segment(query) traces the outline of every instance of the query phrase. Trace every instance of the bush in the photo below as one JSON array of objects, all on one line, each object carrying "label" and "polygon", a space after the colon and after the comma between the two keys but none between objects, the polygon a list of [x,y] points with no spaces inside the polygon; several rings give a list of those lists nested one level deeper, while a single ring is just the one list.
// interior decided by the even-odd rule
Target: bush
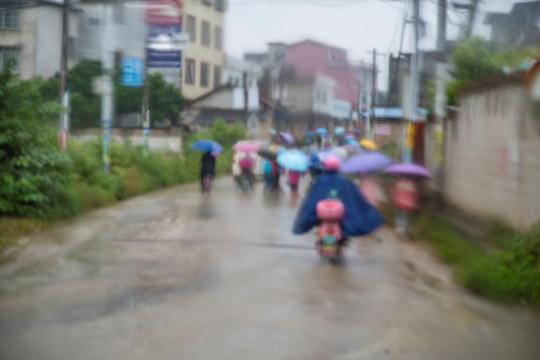
[{"label": "bush", "polygon": [[434,246],[439,256],[446,262],[456,267],[456,278],[469,289],[476,293],[497,301],[512,302],[540,305],[540,221],[527,231],[522,233],[513,230],[501,222],[492,222],[487,234],[490,239],[500,249],[486,251],[472,242],[457,230],[444,221],[425,217],[420,217],[414,224],[414,237],[430,241]]},{"label": "bush", "polygon": [[0,216],[20,216],[46,218],[56,218],[73,214],[78,211],[79,203],[74,187],[73,165],[70,157],[58,150],[55,133],[49,122],[52,117],[58,118],[60,107],[54,103],[44,102],[35,83],[31,81],[22,81],[10,72],[14,62],[8,61],[7,66],[0,73],[0,184]]},{"label": "bush", "polygon": [[474,291],[492,298],[507,301],[519,301],[523,303],[531,303],[540,305],[540,221],[522,234],[517,233],[511,234],[504,242],[509,248],[493,252],[488,255],[477,260],[461,275],[465,284]]}]

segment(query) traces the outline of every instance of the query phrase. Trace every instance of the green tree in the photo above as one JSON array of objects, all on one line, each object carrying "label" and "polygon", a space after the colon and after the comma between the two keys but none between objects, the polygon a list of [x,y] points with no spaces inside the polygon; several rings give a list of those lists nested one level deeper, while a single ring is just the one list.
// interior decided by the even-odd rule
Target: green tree
[{"label": "green tree", "polygon": [[92,79],[102,75],[102,67],[100,61],[92,60],[84,60],[79,63],[69,70],[67,78],[68,86],[71,92],[71,122],[74,127],[91,127],[100,126],[100,119],[101,101],[100,97],[92,92]]},{"label": "green tree", "polygon": [[150,105],[152,124],[155,125],[163,125],[167,121],[174,122],[178,120],[180,112],[185,107],[185,100],[178,89],[172,84],[165,82],[162,75],[158,73],[150,75]]}]

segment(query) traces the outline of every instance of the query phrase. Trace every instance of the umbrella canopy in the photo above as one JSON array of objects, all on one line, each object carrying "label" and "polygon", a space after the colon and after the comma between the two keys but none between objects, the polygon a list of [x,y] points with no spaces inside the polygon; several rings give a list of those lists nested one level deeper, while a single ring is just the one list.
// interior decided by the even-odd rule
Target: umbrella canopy
[{"label": "umbrella canopy", "polygon": [[360,143],[362,146],[368,149],[373,150],[377,149],[377,146],[373,140],[369,139],[362,139]]},{"label": "umbrella canopy", "polygon": [[308,166],[308,159],[306,155],[301,151],[296,149],[293,149],[278,155],[277,160],[278,164],[290,170],[303,171],[307,170]]},{"label": "umbrella canopy", "polygon": [[271,135],[276,135],[277,133],[275,129],[271,128],[270,129],[269,131]]},{"label": "umbrella canopy", "polygon": [[341,127],[336,127],[334,130],[334,134],[339,135],[341,135],[346,132],[345,128]]},{"label": "umbrella canopy", "polygon": [[317,134],[325,134],[327,133],[327,129],[323,128],[318,128],[316,131]]},{"label": "umbrella canopy", "polygon": [[269,148],[262,148],[258,150],[257,154],[262,157],[270,160],[274,159],[278,156],[277,149],[277,147],[275,151]]},{"label": "umbrella canopy", "polygon": [[314,135],[314,133],[313,132],[308,130],[308,132],[307,130],[305,134],[306,136],[307,137],[313,137]]},{"label": "umbrella canopy", "polygon": [[212,150],[211,155],[215,157],[219,156],[220,152],[219,150],[214,150],[216,151],[213,151]]},{"label": "umbrella canopy", "polygon": [[349,159],[342,165],[341,170],[344,173],[363,173],[375,171],[382,170],[392,164],[392,160],[385,155],[379,152],[366,152],[354,156]]},{"label": "umbrella canopy", "polygon": [[260,143],[256,142],[239,142],[234,145],[234,149],[241,152],[251,153],[256,152],[260,149],[261,145]]},{"label": "umbrella canopy", "polygon": [[394,164],[385,169],[384,172],[389,174],[400,175],[405,175],[423,177],[431,177],[431,173],[426,169],[423,166],[411,163],[397,163],[399,164]]},{"label": "umbrella canopy", "polygon": [[293,143],[294,142],[294,138],[290,133],[284,132],[279,132],[280,136],[287,142],[289,143]]},{"label": "umbrella canopy", "polygon": [[343,157],[339,154],[336,153],[332,151],[334,149],[325,149],[327,150],[322,150],[317,152],[317,156],[319,157],[320,161],[324,163],[325,162],[327,158],[331,156],[336,157],[342,162],[344,161],[344,157]]},{"label": "umbrella canopy", "polygon": [[348,158],[349,154],[349,152],[343,147],[336,147],[332,149],[331,148],[330,153],[336,155],[342,159],[344,159]]},{"label": "umbrella canopy", "polygon": [[215,152],[219,152],[223,151],[223,150],[222,146],[218,143],[212,140],[206,139],[201,139],[194,142],[191,146],[191,148],[197,150],[207,152],[205,151]]}]

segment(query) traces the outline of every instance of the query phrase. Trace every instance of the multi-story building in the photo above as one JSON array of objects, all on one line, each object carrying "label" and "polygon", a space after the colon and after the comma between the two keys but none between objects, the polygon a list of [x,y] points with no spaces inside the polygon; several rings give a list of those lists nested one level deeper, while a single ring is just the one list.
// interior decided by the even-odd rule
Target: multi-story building
[{"label": "multi-story building", "polygon": [[225,58],[224,51],[224,22],[226,7],[226,0],[190,0],[183,2],[183,31],[188,33],[190,37],[189,47],[182,54],[182,65],[183,69],[182,86],[182,94],[189,99],[194,99],[212,90],[222,83]]},{"label": "multi-story building", "polygon": [[491,35],[490,40],[495,43],[502,46],[518,46],[539,44],[540,40],[540,1],[523,2],[515,3],[509,13],[497,13],[489,12],[485,15],[484,24],[491,26]]},{"label": "multi-story building", "polygon": [[[22,1],[14,0],[12,1],[3,1],[0,5],[0,70],[4,65],[7,59],[11,57],[15,58],[17,64],[15,70],[24,80],[37,75],[47,78],[60,71],[61,61],[62,35],[62,4],[57,1],[47,0]],[[69,25],[68,68],[76,64],[79,58],[78,53],[80,8],[72,7],[70,12]]]},{"label": "multi-story building", "polygon": [[325,126],[330,123],[339,122],[343,123],[353,118],[353,112],[358,111],[359,102],[363,97],[365,107],[367,96],[371,91],[372,66],[365,64],[351,64],[348,59],[346,50],[311,40],[306,40],[294,44],[272,43],[268,44],[268,51],[262,54],[254,53],[245,54],[244,59],[258,64],[264,67],[265,74],[260,86],[261,97],[282,107],[292,115],[285,119],[279,119],[277,127],[286,128],[293,132],[302,133],[302,128],[306,127],[312,129],[318,125]]}]

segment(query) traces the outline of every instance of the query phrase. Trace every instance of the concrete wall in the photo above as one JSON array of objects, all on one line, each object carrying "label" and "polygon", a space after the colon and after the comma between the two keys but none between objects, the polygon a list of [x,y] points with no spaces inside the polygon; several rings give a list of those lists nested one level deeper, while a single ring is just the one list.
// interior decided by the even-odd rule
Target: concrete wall
[{"label": "concrete wall", "polygon": [[526,228],[540,218],[540,162],[537,157],[540,152],[540,122],[532,116],[527,92],[520,81],[497,86],[491,89],[468,93],[462,97],[460,111],[456,121],[448,121],[446,138],[445,179],[445,198],[450,204],[482,217],[497,217],[519,228]]},{"label": "concrete wall", "polygon": [[[148,145],[150,150],[157,151],[172,151],[176,152],[181,151],[182,141],[182,133],[180,129],[172,128],[174,129],[150,129],[150,133]],[[111,137],[112,141],[123,143],[127,138],[134,144],[139,145],[143,145],[143,133],[142,129],[112,129]],[[80,129],[72,131],[71,135],[71,139],[82,141],[86,141],[95,139],[97,135],[101,133],[101,129],[97,128],[91,128],[87,129]]]},{"label": "concrete wall", "polygon": [[[36,37],[35,70],[35,74],[40,75],[46,78],[53,76],[55,73],[60,71],[62,41],[62,8],[55,6],[41,6],[37,8],[37,17],[35,39]],[[75,46],[78,46],[79,34],[79,12],[70,14],[69,25],[69,37],[75,38]],[[78,60],[77,56],[73,57],[68,57],[68,69],[76,64]]]}]

